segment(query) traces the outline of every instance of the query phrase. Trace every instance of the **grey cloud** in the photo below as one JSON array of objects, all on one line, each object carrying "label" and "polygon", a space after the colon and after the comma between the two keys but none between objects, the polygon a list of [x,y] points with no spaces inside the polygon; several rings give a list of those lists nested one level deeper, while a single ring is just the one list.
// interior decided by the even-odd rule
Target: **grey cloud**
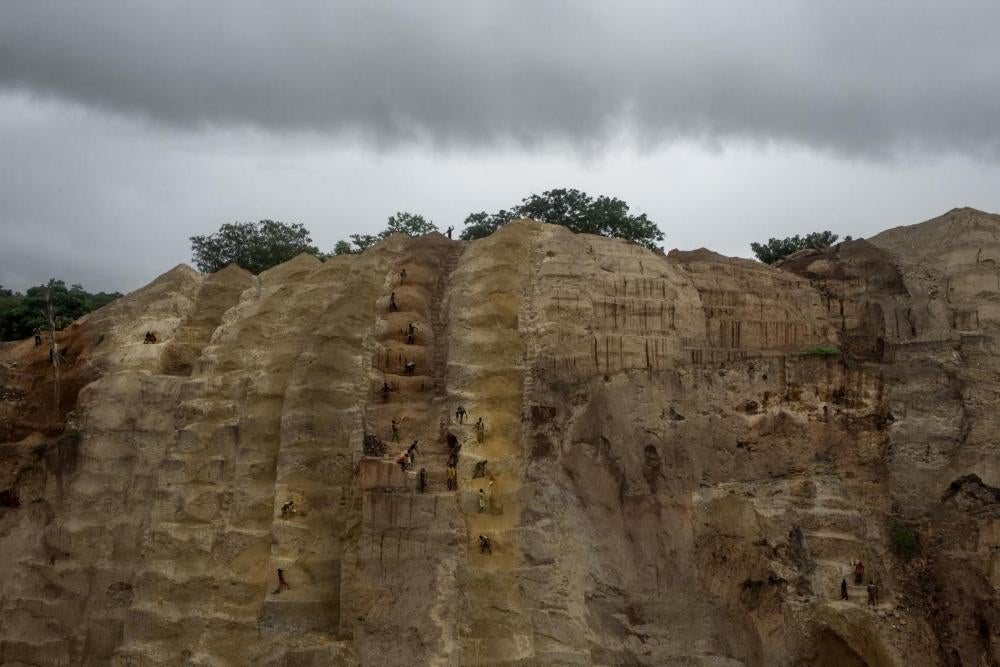
[{"label": "grey cloud", "polygon": [[448,146],[565,142],[579,146],[605,145],[624,128],[644,146],[674,139],[782,141],[852,154],[883,154],[912,150],[940,150],[1000,158],[1000,44],[994,29],[1000,22],[1000,4],[993,2],[781,2],[770,0],[740,3],[540,2],[365,2],[361,3],[119,2],[103,0],[82,3],[5,3],[0,11],[0,85],[54,95],[184,128],[244,124],[269,130],[360,136],[381,146],[425,140]]}]

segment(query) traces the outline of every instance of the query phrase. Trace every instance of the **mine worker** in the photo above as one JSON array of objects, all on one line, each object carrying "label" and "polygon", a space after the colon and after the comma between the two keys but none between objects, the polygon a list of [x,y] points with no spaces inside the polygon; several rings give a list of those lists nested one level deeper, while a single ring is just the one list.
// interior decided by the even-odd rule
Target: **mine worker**
[{"label": "mine worker", "polygon": [[457,437],[453,433],[449,432],[446,435],[447,445],[448,443],[449,450],[454,450],[459,444]]},{"label": "mine worker", "polygon": [[876,588],[873,582],[874,581],[870,581],[867,587],[868,601],[868,606],[872,607],[876,607],[876,593],[875,595]]},{"label": "mine worker", "polygon": [[400,283],[405,282],[405,281],[407,277],[407,272],[405,268],[403,268],[400,272]]},{"label": "mine worker", "polygon": [[404,374],[408,376],[413,376],[415,372],[416,361],[407,361],[404,365]]},{"label": "mine worker", "polygon": [[482,487],[479,491],[478,500],[478,504],[479,512],[481,513],[485,512],[487,505],[487,501],[485,491]]},{"label": "mine worker", "polygon": [[40,346],[42,342],[41,334],[40,333],[40,329],[36,328],[34,331],[34,342],[35,346]]},{"label": "mine worker", "polygon": [[400,423],[395,417],[391,421],[391,440],[395,442],[400,442],[400,431],[399,429]]},{"label": "mine worker", "polygon": [[461,405],[459,405],[456,410],[456,419],[460,424],[464,424],[464,419],[467,414],[465,408]]},{"label": "mine worker", "polygon": [[294,500],[290,500],[281,506],[281,514],[282,518],[286,518],[290,514],[296,514],[295,504]]},{"label": "mine worker", "polygon": [[480,460],[475,464],[474,471],[472,477],[475,478],[484,478],[486,473],[487,460]]},{"label": "mine worker", "polygon": [[846,579],[842,579],[840,587],[840,597],[843,601],[848,599],[848,585]]},{"label": "mine worker", "polygon": [[453,466],[457,466],[459,454],[461,449],[461,444],[456,444],[456,446],[452,449],[448,459],[448,465]]},{"label": "mine worker", "polygon": [[418,451],[418,440],[415,439],[407,449],[407,455],[409,463],[412,468],[415,459],[415,455]]},{"label": "mine worker", "polygon": [[479,417],[477,421],[474,425],[475,430],[477,435],[477,443],[483,443],[484,439],[485,429],[485,425],[482,417]]},{"label": "mine worker", "polygon": [[449,226],[446,230],[447,237],[452,240],[452,233],[454,229],[454,227],[453,226]]},{"label": "mine worker", "polygon": [[457,488],[457,470],[455,466],[449,464],[447,467],[447,487],[449,491],[455,491]]},{"label": "mine worker", "polygon": [[278,585],[276,590],[271,593],[274,594],[279,594],[282,590],[286,589],[290,590],[290,586],[285,579],[284,574],[284,570],[278,567],[277,571]]},{"label": "mine worker", "polygon": [[860,560],[855,564],[854,571],[854,577],[855,585],[862,585],[864,572],[864,566]]},{"label": "mine worker", "polygon": [[486,536],[481,534],[479,537],[479,542],[481,553],[492,554],[492,546],[490,538]]},{"label": "mine worker", "polygon": [[405,472],[408,468],[410,462],[409,458],[408,453],[404,451],[397,459],[397,464],[400,466],[401,470]]},{"label": "mine worker", "polygon": [[426,468],[421,468],[419,472],[418,479],[418,491],[421,493],[425,493],[427,488],[428,474]]},{"label": "mine worker", "polygon": [[442,416],[439,420],[439,429],[438,442],[444,442],[446,438],[447,432],[447,426],[446,417]]},{"label": "mine worker", "polygon": [[406,343],[410,345],[415,344],[415,337],[416,329],[412,321],[407,325],[406,334]]},{"label": "mine worker", "polygon": [[390,397],[391,389],[387,383],[388,382],[384,382],[382,387],[380,391],[381,395],[382,395],[383,401],[388,402]]},{"label": "mine worker", "polygon": [[390,295],[389,306],[389,311],[392,312],[398,311],[398,305],[396,301],[396,294],[393,290]]}]

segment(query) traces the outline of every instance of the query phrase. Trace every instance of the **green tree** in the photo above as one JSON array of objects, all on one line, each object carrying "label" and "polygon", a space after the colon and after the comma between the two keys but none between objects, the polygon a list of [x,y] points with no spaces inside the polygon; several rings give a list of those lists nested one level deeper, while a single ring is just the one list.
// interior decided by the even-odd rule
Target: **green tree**
[{"label": "green tree", "polygon": [[431,233],[437,231],[437,227],[432,222],[428,221],[421,214],[414,214],[407,212],[398,212],[394,215],[389,217],[387,223],[387,228],[381,234],[382,238],[394,233],[401,233],[410,236],[419,236]]},{"label": "green tree", "polygon": [[256,274],[289,260],[304,252],[320,256],[319,250],[312,243],[309,231],[301,224],[290,224],[269,220],[263,220],[257,223],[235,223],[222,225],[217,233],[209,235],[191,237],[193,260],[200,271],[208,273],[217,271],[232,263]]},{"label": "green tree", "polygon": [[461,238],[467,240],[485,237],[514,219],[527,218],[565,226],[577,233],[586,233],[625,239],[651,249],[658,248],[657,242],[664,240],[664,234],[646,214],[632,215],[626,202],[617,198],[603,196],[593,197],[577,189],[553,189],[524,198],[520,204],[508,210],[503,209],[494,214],[483,212],[470,214],[466,219]]},{"label": "green tree", "polygon": [[437,227],[430,221],[426,219],[422,215],[405,212],[399,212],[388,218],[386,229],[375,235],[367,234],[349,234],[350,241],[341,240],[336,243],[333,253],[335,255],[354,254],[359,253],[373,246],[383,239],[394,233],[399,233],[414,237],[437,231]]},{"label": "green tree", "polygon": [[[766,244],[751,243],[751,248],[758,260],[767,264],[772,264],[800,250],[807,249],[822,250],[832,245],[838,240],[839,236],[829,231],[809,233],[805,237],[795,236],[782,239],[770,238]],[[848,241],[852,240],[852,236],[848,236],[843,240]]]}]

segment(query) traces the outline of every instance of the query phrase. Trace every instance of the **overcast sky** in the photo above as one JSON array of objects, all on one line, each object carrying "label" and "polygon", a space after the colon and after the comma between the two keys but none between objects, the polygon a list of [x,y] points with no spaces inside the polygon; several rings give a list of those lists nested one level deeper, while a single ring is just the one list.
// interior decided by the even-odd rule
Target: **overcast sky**
[{"label": "overcast sky", "polygon": [[669,248],[706,248],[746,257],[750,241],[823,229],[860,236],[930,218],[962,205],[1000,212],[1000,2],[818,1],[564,2],[231,2],[88,2],[5,2],[0,9],[0,284],[20,290],[55,276],[94,289],[131,291],[190,256],[189,235],[212,232],[225,222],[270,219],[304,223],[323,250],[351,232],[376,232],[397,209],[422,213],[442,227],[460,224],[469,212],[509,207],[531,192],[566,186],[621,197],[661,225]]}]

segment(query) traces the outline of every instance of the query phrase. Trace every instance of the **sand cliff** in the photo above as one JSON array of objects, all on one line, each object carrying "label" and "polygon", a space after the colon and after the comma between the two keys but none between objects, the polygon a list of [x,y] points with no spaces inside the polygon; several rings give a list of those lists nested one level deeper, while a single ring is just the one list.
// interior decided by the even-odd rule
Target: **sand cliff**
[{"label": "sand cliff", "polygon": [[[393,236],[361,255],[319,261],[304,255],[255,277],[234,267],[206,276],[182,266],[61,332],[67,358],[59,409],[54,406],[47,352],[28,341],[0,347],[0,489],[12,500],[0,508],[0,550],[8,564],[0,589],[0,665],[998,665],[1000,561],[1000,382],[996,335],[1000,321],[1000,217],[959,208],[940,218],[791,258],[778,268],[701,250],[658,255],[625,242],[571,233],[561,227],[520,221],[479,242]],[[462,442],[457,493],[446,489],[442,422]],[[393,460],[414,439],[429,482],[425,493]],[[382,461],[362,456],[365,433],[391,441],[391,420],[400,420],[400,440]],[[880,605],[872,609],[849,573],[858,558],[881,587]],[[920,554],[904,558],[893,549],[892,525],[908,526],[920,539]],[[480,553],[478,535],[491,537],[493,554]],[[487,477],[472,479],[474,464],[486,459]],[[487,426],[481,443],[472,423],[481,416]],[[275,593],[279,567],[291,588]],[[159,344],[143,345],[146,330],[157,331]],[[805,354],[816,347],[837,348],[836,354]],[[843,578],[850,584],[848,600],[838,599]],[[471,419],[456,423],[458,404]]]}]

